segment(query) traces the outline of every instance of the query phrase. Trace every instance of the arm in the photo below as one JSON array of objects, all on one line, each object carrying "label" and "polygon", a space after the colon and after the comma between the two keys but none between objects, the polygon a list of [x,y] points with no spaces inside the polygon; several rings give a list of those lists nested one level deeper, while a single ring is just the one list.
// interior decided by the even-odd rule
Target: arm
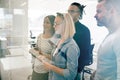
[{"label": "arm", "polygon": [[90,32],[87,28],[85,31],[84,29],[83,35],[82,33],[79,37],[81,38],[78,39],[80,43],[80,50],[84,53],[82,54],[87,55],[89,52],[91,41],[90,36]]},{"label": "arm", "polygon": [[[83,34],[81,31],[81,34],[77,37],[77,41],[76,39],[78,45],[80,49],[80,53],[81,51],[79,61],[80,64],[79,65],[80,68],[81,70],[85,63],[86,64],[87,63],[87,59],[90,57],[88,57],[90,50],[90,46],[91,42],[90,37],[90,32],[87,28],[86,30],[83,30]],[[80,66],[81,66],[82,67],[80,67]]]},{"label": "arm", "polygon": [[120,80],[120,48],[118,52],[117,50],[116,56],[117,60],[116,58],[117,62],[117,80]]},{"label": "arm", "polygon": [[39,55],[39,51],[34,49],[35,48],[33,48],[29,50],[29,53],[33,55],[38,56]]},{"label": "arm", "polygon": [[51,70],[63,76],[63,73],[64,69],[57,67],[47,62],[43,61],[43,62],[45,66],[48,70]]},{"label": "arm", "polygon": [[39,44],[41,43],[38,41],[42,40],[40,38],[40,34],[37,38],[37,42],[35,47],[30,49],[29,52],[30,53],[35,56],[38,56],[40,53],[40,51],[38,47],[38,43]]},{"label": "arm", "polygon": [[48,59],[51,60],[51,55],[50,54],[42,53],[40,53]]},{"label": "arm", "polygon": [[80,54],[79,51],[79,49],[72,45],[68,48],[66,55],[67,53],[67,68],[63,70],[65,71],[63,73],[65,78],[69,80],[74,80],[74,79],[76,76],[78,68],[78,58]]},{"label": "arm", "polygon": [[67,51],[66,54],[67,58],[67,62],[66,65],[67,65],[66,69],[63,69],[48,63],[43,61],[44,64],[46,68],[53,71],[54,72],[63,76],[67,79],[69,80],[73,80],[75,77],[77,73],[78,62],[78,58],[79,54],[78,49],[75,48],[77,47],[71,46],[70,46]]},{"label": "arm", "polygon": [[117,76],[117,79],[115,80],[120,80],[120,44],[119,46],[120,42],[120,37],[117,37],[117,40],[116,38],[113,44],[113,49],[115,53],[116,57],[116,63],[117,67],[116,65],[117,70],[117,74],[116,72]]}]

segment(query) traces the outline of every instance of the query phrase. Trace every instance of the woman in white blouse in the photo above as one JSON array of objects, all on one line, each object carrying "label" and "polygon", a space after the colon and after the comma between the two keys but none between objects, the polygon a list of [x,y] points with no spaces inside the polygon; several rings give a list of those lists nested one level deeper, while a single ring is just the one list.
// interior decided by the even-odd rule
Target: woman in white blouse
[{"label": "woman in white blouse", "polygon": [[45,17],[44,20],[43,26],[44,28],[43,33],[38,36],[37,40],[37,44],[35,48],[34,49],[30,49],[30,51],[28,52],[33,53],[31,54],[35,56],[33,57],[36,57],[33,63],[34,63],[33,66],[34,66],[33,69],[32,76],[32,80],[48,80],[48,70],[45,69],[42,62],[40,60],[39,61],[37,57],[41,55],[46,57],[45,58],[45,59],[48,63],[50,60],[49,59],[51,54],[52,48],[53,47],[49,44],[48,40],[49,41],[53,35],[55,31],[53,26],[54,24],[54,22],[55,16],[51,15],[49,15]]}]

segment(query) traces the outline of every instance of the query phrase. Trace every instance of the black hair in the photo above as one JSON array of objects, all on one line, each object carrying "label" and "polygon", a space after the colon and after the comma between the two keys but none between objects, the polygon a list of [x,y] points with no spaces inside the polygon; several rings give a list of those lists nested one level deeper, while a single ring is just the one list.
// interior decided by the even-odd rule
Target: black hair
[{"label": "black hair", "polygon": [[83,16],[84,8],[87,6],[85,5],[81,5],[80,3],[74,2],[70,5],[72,6],[73,5],[77,6],[80,12],[80,19],[82,19],[82,14]]}]

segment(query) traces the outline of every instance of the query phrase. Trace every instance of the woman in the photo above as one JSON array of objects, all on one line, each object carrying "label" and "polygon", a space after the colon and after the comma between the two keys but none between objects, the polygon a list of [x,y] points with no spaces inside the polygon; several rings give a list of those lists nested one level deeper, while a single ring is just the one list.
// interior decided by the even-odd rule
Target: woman
[{"label": "woman", "polygon": [[49,70],[50,70],[50,73],[49,80],[74,80],[76,76],[78,67],[78,58],[80,54],[79,49],[77,45],[73,39],[73,36],[75,32],[74,24],[72,19],[69,13],[61,14],[62,13],[57,13],[57,15],[55,19],[54,25],[55,29],[55,33],[60,35],[61,36],[59,41],[55,50],[52,54],[52,62],[51,64],[45,61],[43,57],[39,57],[39,58],[43,63],[45,67]]},{"label": "woman", "polygon": [[55,31],[54,30],[54,26],[53,28],[55,16],[51,15],[49,15],[45,17],[44,20],[44,24],[43,22],[44,29],[43,33],[38,36],[37,42],[37,46],[33,49],[32,49],[28,52],[32,53],[33,56],[36,57],[33,63],[35,63],[33,65],[32,80],[48,80],[48,70],[45,69],[43,63],[38,60],[37,57],[41,55],[44,56],[46,61],[48,62],[51,61],[47,58],[50,58],[51,50],[52,52],[52,46],[48,43],[50,42],[48,42],[53,35]]}]

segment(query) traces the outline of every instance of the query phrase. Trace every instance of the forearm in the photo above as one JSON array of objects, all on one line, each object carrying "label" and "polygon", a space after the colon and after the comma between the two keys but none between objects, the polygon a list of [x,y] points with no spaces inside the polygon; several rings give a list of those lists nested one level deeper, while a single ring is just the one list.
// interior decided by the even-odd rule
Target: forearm
[{"label": "forearm", "polygon": [[32,48],[32,49],[29,50],[29,54],[30,53],[34,55],[38,55],[39,53],[39,51]]},{"label": "forearm", "polygon": [[39,53],[48,59],[51,60],[51,57],[50,53],[45,53],[41,52],[43,53]]},{"label": "forearm", "polygon": [[52,64],[50,70],[51,70],[63,76],[64,76],[63,71],[64,69],[57,67],[53,65]]},{"label": "forearm", "polygon": [[120,50],[117,56],[117,60],[116,58],[117,62],[117,80],[120,80],[120,54],[119,56]]},{"label": "forearm", "polygon": [[57,67],[47,62],[45,62],[43,61],[44,64],[46,68],[54,72],[63,76],[64,75],[63,72],[64,69]]},{"label": "forearm", "polygon": [[47,59],[51,60],[51,55],[45,54],[44,55]]}]

